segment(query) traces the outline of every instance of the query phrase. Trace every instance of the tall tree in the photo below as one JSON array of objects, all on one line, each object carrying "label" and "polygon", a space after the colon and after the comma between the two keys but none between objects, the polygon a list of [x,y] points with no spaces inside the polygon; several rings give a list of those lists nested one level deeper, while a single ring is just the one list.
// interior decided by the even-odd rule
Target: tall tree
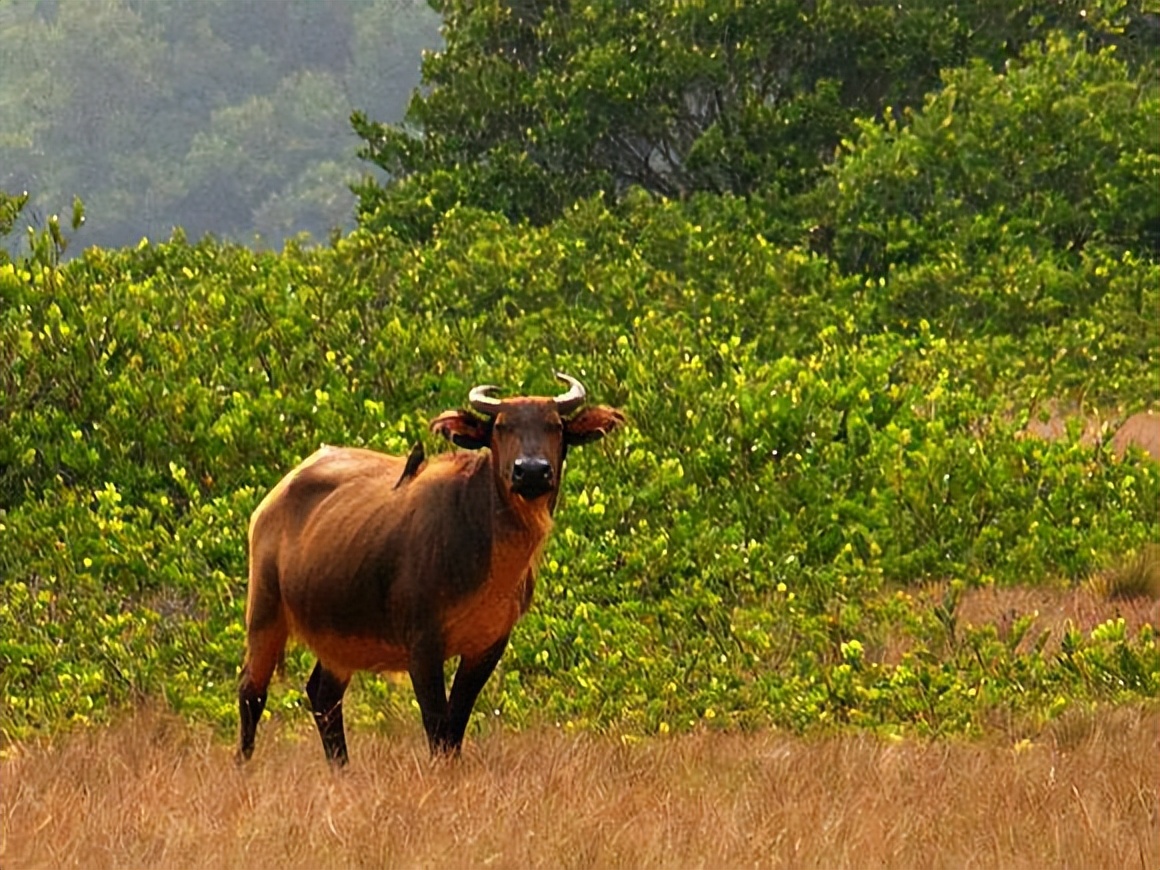
[{"label": "tall tree", "polygon": [[799,3],[794,0],[635,0],[441,0],[446,48],[425,58],[424,89],[413,98],[404,124],[378,124],[359,114],[353,118],[367,157],[394,179],[386,188],[372,182],[359,187],[361,220],[421,237],[439,212],[458,202],[494,209],[518,219],[548,221],[577,198],[599,192],[614,197],[630,184],[670,198],[701,191],[746,195],[758,190],[777,199],[811,187],[858,116],[881,116],[893,109],[917,105],[939,82],[939,71],[977,56],[995,67],[1055,27],[1119,38],[1142,14],[1139,2],[1082,3],[1077,0],[1027,0],[1023,3],[859,0]]}]

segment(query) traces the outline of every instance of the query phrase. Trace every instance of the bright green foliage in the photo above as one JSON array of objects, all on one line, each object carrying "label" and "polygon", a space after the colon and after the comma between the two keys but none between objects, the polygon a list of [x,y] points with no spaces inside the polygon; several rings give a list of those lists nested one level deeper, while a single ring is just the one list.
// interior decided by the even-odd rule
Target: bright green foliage
[{"label": "bright green foliage", "polygon": [[[20,214],[26,205],[28,198],[28,194],[14,195],[0,191],[0,237],[8,235],[13,229]],[[1,252],[0,256],[7,256]]]},{"label": "bright green foliage", "polygon": [[805,197],[816,221],[810,245],[831,257],[845,273],[862,276],[875,309],[871,322],[880,328],[910,332],[926,317],[942,335],[1011,337],[1012,364],[1021,369],[1020,399],[1046,395],[1036,360],[1058,356],[1058,385],[1076,389],[1084,382],[1096,404],[1155,399],[1155,312],[1148,309],[1147,290],[1160,284],[1160,197],[1160,89],[1153,78],[1133,78],[1111,49],[1092,54],[1058,36],[1030,48],[1000,76],[978,63],[945,73],[945,89],[929,96],[923,109],[883,123],[860,122],[861,136],[845,143],[844,155],[824,183]]},{"label": "bright green foliage", "polygon": [[[1135,81],[1110,50],[1090,55],[1057,36],[1044,45],[1030,47],[1005,75],[997,75],[980,63],[945,74],[943,89],[930,96],[921,111],[881,124],[862,121],[859,141],[846,143],[850,154],[816,196],[827,204],[825,219],[835,232],[835,255],[845,268],[878,277],[903,267],[926,263],[925,291],[909,285],[897,291],[897,305],[907,313],[927,314],[961,306],[968,321],[987,320],[985,315],[1015,317],[1055,318],[1101,294],[1099,282],[1075,281],[1075,266],[1091,244],[1120,256],[1124,251],[1160,253],[1160,152],[1160,92],[1154,80]],[[974,289],[946,286],[936,272],[952,254],[983,281],[997,282],[987,272],[997,267],[1020,270],[1020,259],[1037,262],[1038,295],[1023,290],[1007,299],[976,298],[980,312],[962,304]],[[1006,255],[1006,262],[996,262],[996,252]]]},{"label": "bright green foliage", "polygon": [[[229,726],[241,648],[247,515],[280,474],[322,442],[364,444],[399,453],[426,435],[424,422],[484,380],[518,391],[548,391],[553,367],[576,373],[600,400],[625,406],[633,425],[620,437],[571,457],[558,529],[546,552],[537,601],[479,708],[518,722],[544,719],[638,731],[688,727],[695,722],[804,728],[829,721],[938,732],[975,728],[997,706],[1048,715],[1059,699],[1116,699],[1155,695],[1160,664],[1154,636],[1075,638],[1070,658],[1019,652],[981,634],[944,650],[943,624],[892,588],[932,578],[991,584],[1083,575],[1147,541],[1156,527],[1160,477],[1154,465],[1113,461],[1104,451],[1016,440],[1001,412],[1028,377],[1062,383],[1048,359],[1011,366],[1015,345],[942,338],[923,325],[910,335],[865,331],[874,309],[862,286],[813,254],[769,246],[727,202],[712,223],[642,197],[617,214],[586,202],[549,228],[521,229],[489,214],[460,210],[441,221],[430,244],[411,247],[360,231],[331,249],[275,255],[182,240],[123,252],[89,250],[63,268],[23,261],[0,269],[0,396],[6,411],[0,448],[0,551],[4,732],[12,737],[95,716],[137,696],[162,694],[176,709]],[[368,680],[350,703],[361,718],[410,707],[410,690]],[[900,630],[917,646],[898,667],[876,663],[871,651]],[[277,690],[273,708],[298,705],[309,654],[299,651],[289,660],[293,689]]]}]

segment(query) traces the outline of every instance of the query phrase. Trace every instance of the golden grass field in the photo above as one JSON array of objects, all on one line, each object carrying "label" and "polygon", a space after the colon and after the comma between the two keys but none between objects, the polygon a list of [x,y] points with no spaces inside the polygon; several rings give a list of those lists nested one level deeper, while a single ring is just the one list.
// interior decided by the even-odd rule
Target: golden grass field
[{"label": "golden grass field", "polygon": [[228,744],[167,714],[141,712],[110,728],[78,733],[43,747],[9,746],[0,765],[2,832],[0,867],[6,869],[75,867],[245,868],[394,867],[641,867],[1160,868],[1160,710],[1121,709],[1066,715],[1029,741],[995,737],[979,741],[884,741],[865,734],[803,739],[774,732],[750,734],[701,733],[626,743],[611,736],[569,735],[554,731],[471,733],[459,762],[430,762],[419,725],[393,737],[350,728],[351,766],[340,773],[327,768],[314,732],[265,725],[252,764],[238,770]]}]

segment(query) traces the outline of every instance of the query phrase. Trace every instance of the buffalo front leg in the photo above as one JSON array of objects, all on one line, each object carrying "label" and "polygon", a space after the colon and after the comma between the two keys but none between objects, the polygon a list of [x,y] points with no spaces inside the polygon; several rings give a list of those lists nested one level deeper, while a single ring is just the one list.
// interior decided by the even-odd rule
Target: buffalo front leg
[{"label": "buffalo front leg", "polygon": [[504,637],[477,657],[463,657],[456,673],[450,695],[447,734],[448,751],[458,754],[461,748],[465,733],[476,699],[502,657],[508,642],[508,635]]},{"label": "buffalo front leg", "polygon": [[327,759],[332,763],[342,767],[349,761],[345,739],[342,707],[343,697],[349,680],[341,680],[318,662],[315,667],[307,683],[306,690]]},{"label": "buffalo front leg", "polygon": [[419,644],[412,650],[409,673],[422,716],[423,723],[432,755],[445,754],[450,748],[448,738],[449,716],[447,696],[444,678],[442,644],[429,640]]}]

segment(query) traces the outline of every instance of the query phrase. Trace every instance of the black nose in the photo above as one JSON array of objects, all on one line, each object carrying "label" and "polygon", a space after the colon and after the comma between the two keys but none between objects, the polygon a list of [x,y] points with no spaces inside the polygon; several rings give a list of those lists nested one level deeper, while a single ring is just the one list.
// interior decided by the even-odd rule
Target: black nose
[{"label": "black nose", "polygon": [[520,458],[515,461],[512,473],[512,491],[526,497],[535,497],[543,494],[551,489],[553,473],[551,463],[544,459]]}]

